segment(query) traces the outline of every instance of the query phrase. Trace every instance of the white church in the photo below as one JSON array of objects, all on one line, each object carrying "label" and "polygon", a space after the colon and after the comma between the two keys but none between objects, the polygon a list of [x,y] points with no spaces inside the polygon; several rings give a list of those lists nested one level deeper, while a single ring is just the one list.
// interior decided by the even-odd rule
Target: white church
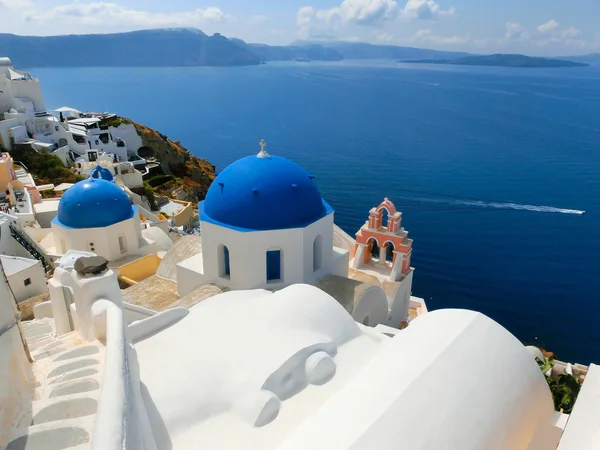
[{"label": "white church", "polygon": [[[296,163],[285,158],[268,154],[263,139],[260,152],[234,162],[221,172],[211,186],[204,201],[198,206],[202,236],[202,248],[199,253],[176,264],[178,295],[183,296],[204,285],[217,284],[231,290],[252,289],[278,290],[291,285],[301,283],[316,285],[327,291],[345,305],[357,321],[372,326],[382,324],[397,327],[408,321],[412,284],[412,269],[409,264],[412,241],[407,239],[407,233],[400,225],[400,215],[388,199],[371,214],[380,218],[378,222],[367,222],[357,235],[356,241],[334,225],[334,212],[330,205],[321,197],[314,178]],[[384,245],[379,247],[379,257],[372,261],[371,252],[377,238]],[[384,209],[388,212],[393,230],[380,220]],[[414,298],[413,303],[425,306],[421,299]],[[388,252],[386,245],[394,247],[392,252]],[[389,253],[393,255],[389,262],[385,256]]]},{"label": "white church", "polygon": [[51,223],[55,254],[64,255],[70,250],[87,251],[101,256],[110,261],[116,261],[129,255],[142,255],[156,252],[156,244],[142,235],[142,225],[138,207],[133,205],[123,189],[116,184],[109,172],[109,178],[95,177],[79,182],[67,190],[61,198],[58,208],[58,213]]},{"label": "white church", "polygon": [[277,156],[270,156],[263,147],[258,155],[246,157],[231,164],[217,177],[200,206],[200,216],[203,244],[201,258],[178,267],[183,293],[205,283],[218,282],[233,289],[279,289],[295,283],[312,283],[324,275],[332,273],[347,277],[348,269],[348,251],[335,251],[333,244],[333,210],[322,198],[312,177],[293,161]]}]

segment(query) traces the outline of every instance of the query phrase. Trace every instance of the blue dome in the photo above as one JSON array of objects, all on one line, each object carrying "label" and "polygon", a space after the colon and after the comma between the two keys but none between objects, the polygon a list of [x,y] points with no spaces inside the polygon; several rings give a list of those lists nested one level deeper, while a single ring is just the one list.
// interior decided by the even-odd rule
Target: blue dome
[{"label": "blue dome", "polygon": [[327,215],[333,211],[323,200],[311,176],[297,164],[285,158],[274,156],[265,157],[249,156],[233,163],[220,173],[209,189],[205,201],[201,203],[201,220],[241,230],[269,230],[305,227],[311,223]]},{"label": "blue dome", "polygon": [[65,227],[81,229],[105,227],[132,218],[136,210],[131,204],[128,197],[122,189],[113,183],[102,179],[91,178],[77,183],[66,191],[59,202],[58,213],[53,222]]},{"label": "blue dome", "polygon": [[114,181],[114,178],[112,174],[108,169],[104,168],[99,165],[97,165],[95,169],[90,173],[90,178],[99,179],[103,179],[107,181]]}]

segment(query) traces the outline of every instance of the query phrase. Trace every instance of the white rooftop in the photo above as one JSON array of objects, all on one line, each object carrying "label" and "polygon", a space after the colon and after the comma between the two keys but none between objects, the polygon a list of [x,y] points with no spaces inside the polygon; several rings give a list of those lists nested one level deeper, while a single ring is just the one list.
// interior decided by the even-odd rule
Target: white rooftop
[{"label": "white rooftop", "polygon": [[54,186],[54,191],[59,192],[64,191],[70,188],[75,184],[72,183],[62,183],[55,187]]},{"label": "white rooftop", "polygon": [[36,203],[33,205],[36,214],[47,212],[53,212],[57,211],[60,202],[60,198],[52,198],[50,199],[42,199],[41,202]]},{"label": "white rooftop", "polygon": [[146,401],[155,411],[151,420],[158,448],[194,449],[201,445],[212,450],[238,449],[283,450],[380,449],[409,449],[464,450],[499,449],[526,450],[541,423],[550,426],[554,417],[552,399],[540,369],[523,345],[499,325],[479,313],[451,310],[430,313],[413,321],[409,328],[391,338],[354,322],[337,301],[313,286],[294,285],[273,294],[264,290],[226,292],[196,305],[179,323],[135,345],[140,364],[141,380],[147,390]]},{"label": "white rooftop", "polygon": [[13,275],[27,269],[40,263],[38,260],[20,257],[10,256],[4,255],[0,255],[0,259],[4,268],[4,270],[7,276]]},{"label": "white rooftop", "polygon": [[183,209],[184,209],[185,205],[169,200],[169,202],[164,205],[160,207],[161,212],[163,212],[170,216],[175,215],[178,213]]},{"label": "white rooftop", "polygon": [[69,124],[76,124],[91,125],[100,122],[100,119],[96,118],[77,118],[79,119],[74,119],[69,121]]}]

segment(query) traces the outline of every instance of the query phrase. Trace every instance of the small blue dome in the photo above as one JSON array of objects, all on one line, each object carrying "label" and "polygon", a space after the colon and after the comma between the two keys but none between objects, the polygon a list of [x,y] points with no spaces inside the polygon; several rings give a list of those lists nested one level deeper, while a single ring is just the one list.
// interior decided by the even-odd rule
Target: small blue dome
[{"label": "small blue dome", "polygon": [[135,210],[125,192],[115,184],[103,179],[92,178],[77,183],[66,191],[59,202],[58,213],[53,222],[64,227],[81,229],[106,227],[133,217]]},{"label": "small blue dome", "polygon": [[99,179],[103,179],[110,182],[114,181],[114,178],[112,174],[108,169],[104,168],[99,165],[97,165],[95,169],[90,173],[90,178]]},{"label": "small blue dome", "polygon": [[201,220],[241,230],[272,230],[304,227],[334,211],[323,200],[311,176],[297,164],[285,158],[274,156],[265,157],[249,156],[233,163],[220,173],[209,189],[205,201],[201,203]]}]

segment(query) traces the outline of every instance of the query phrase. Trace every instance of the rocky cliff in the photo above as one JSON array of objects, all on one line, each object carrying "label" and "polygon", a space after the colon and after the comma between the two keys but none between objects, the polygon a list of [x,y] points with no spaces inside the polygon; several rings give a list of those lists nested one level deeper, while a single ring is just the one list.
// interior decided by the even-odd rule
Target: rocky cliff
[{"label": "rocky cliff", "polygon": [[145,158],[155,158],[160,162],[163,173],[175,177],[154,187],[155,191],[162,195],[166,195],[181,200],[196,202],[203,200],[215,176],[215,168],[208,161],[194,156],[178,141],[171,141],[164,135],[143,125],[134,122],[136,129],[142,140],[143,146],[139,151],[140,155]]},{"label": "rocky cliff", "polygon": [[197,202],[203,200],[215,176],[215,168],[208,161],[194,156],[178,141],[172,141],[166,136],[157,131],[125,118],[117,117],[105,122],[101,125],[117,126],[122,123],[129,123],[133,124],[142,141],[142,146],[137,153],[146,160],[155,158],[160,165],[160,173],[153,173],[146,178],[146,189],[151,188],[156,194],[191,202]]}]

